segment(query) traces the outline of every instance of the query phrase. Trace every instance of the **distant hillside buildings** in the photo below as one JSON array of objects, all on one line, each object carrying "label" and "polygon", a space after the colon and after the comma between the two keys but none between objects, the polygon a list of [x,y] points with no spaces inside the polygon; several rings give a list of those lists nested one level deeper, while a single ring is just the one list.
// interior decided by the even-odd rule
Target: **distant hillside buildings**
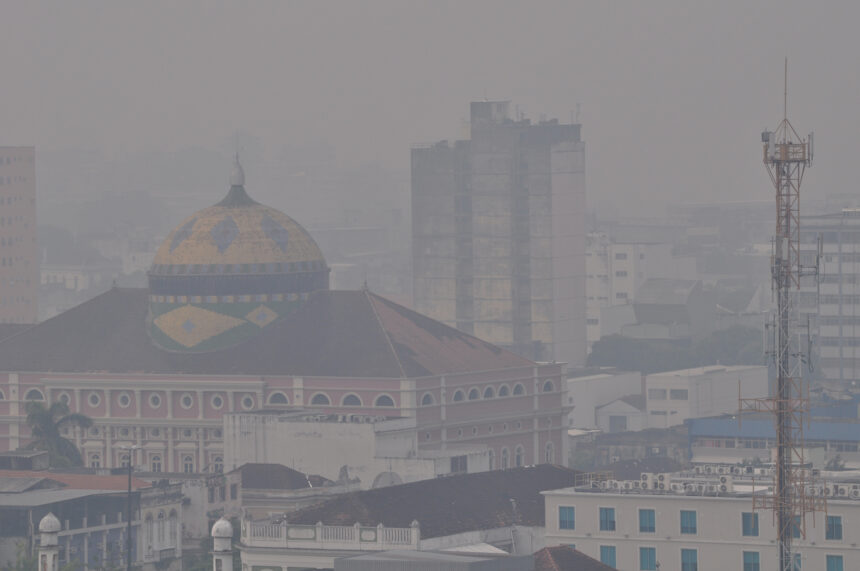
[{"label": "distant hillside buildings", "polygon": [[413,294],[415,310],[534,360],[568,362],[575,365],[583,364],[586,356],[585,319],[585,239],[586,235],[585,148],[578,124],[560,124],[556,119],[533,124],[528,120],[510,117],[509,102],[472,102],[471,107],[471,138],[450,144],[446,141],[412,149]]}]

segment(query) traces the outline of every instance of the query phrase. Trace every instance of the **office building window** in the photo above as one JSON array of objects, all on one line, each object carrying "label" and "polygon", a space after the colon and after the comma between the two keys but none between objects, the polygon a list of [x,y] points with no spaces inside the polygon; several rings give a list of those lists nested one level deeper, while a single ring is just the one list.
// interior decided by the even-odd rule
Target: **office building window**
[{"label": "office building window", "polygon": [[600,560],[601,562],[614,568],[616,567],[616,550],[615,546],[606,546],[602,545],[600,548]]},{"label": "office building window", "polygon": [[801,538],[801,523],[800,516],[794,516],[793,520],[792,529],[792,537],[796,539]]},{"label": "office building window", "polygon": [[745,536],[755,537],[759,536],[758,513],[744,512],[742,515],[742,535]]},{"label": "office building window", "polygon": [[681,571],[698,571],[697,554],[697,549],[681,549]]},{"label": "office building window", "polygon": [[639,509],[639,531],[643,533],[653,533],[656,531],[655,522],[655,509]]},{"label": "office building window", "polygon": [[657,571],[656,560],[656,548],[652,547],[640,547],[639,552],[640,565],[639,567],[640,571]]},{"label": "office building window", "polygon": [[828,515],[826,519],[826,540],[842,540],[842,521],[841,516],[830,516]]},{"label": "office building window", "polygon": [[826,571],[844,571],[843,562],[843,557],[840,555],[826,555]]},{"label": "office building window", "polygon": [[760,558],[758,552],[753,552],[743,551],[743,571],[760,571]]},{"label": "office building window", "polygon": [[616,527],[615,516],[615,508],[599,508],[599,523],[601,531],[615,531]]},{"label": "office building window", "polygon": [[697,534],[697,519],[695,511],[681,510],[680,515],[680,530],[681,534]]},{"label": "office building window", "polygon": [[575,529],[575,508],[573,507],[561,506],[563,507],[559,507],[559,529],[567,529],[571,530]]}]

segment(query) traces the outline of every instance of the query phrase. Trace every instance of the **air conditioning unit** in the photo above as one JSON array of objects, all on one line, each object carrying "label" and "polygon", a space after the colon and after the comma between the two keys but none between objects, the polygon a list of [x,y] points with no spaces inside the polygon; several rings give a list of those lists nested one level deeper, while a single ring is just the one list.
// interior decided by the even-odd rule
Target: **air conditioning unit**
[{"label": "air conditioning unit", "polygon": [[733,493],[734,491],[733,487],[733,483],[730,478],[726,483],[721,483],[719,486],[719,491],[722,493]]},{"label": "air conditioning unit", "polygon": [[731,469],[731,474],[736,475],[742,475],[743,473],[743,467],[737,466],[733,466]]},{"label": "air conditioning unit", "polygon": [[733,482],[733,477],[730,475],[724,475],[719,477],[719,483],[722,485],[731,485]]},{"label": "air conditioning unit", "polygon": [[684,487],[682,484],[678,483],[670,483],[670,488],[672,492],[679,493],[684,491]]},{"label": "air conditioning unit", "polygon": [[666,474],[658,474],[657,476],[657,480],[660,482],[664,482],[666,479]]},{"label": "air conditioning unit", "polygon": [[634,480],[633,482],[632,480],[632,485],[633,489],[641,489],[642,485],[642,482],[639,480]]},{"label": "air conditioning unit", "polygon": [[704,493],[706,489],[706,488],[705,484],[701,483],[697,483],[699,484],[696,484],[696,492],[699,493]]},{"label": "air conditioning unit", "polygon": [[717,466],[716,469],[716,473],[721,475],[729,473],[730,471],[729,467],[723,466]]},{"label": "air conditioning unit", "polygon": [[756,474],[755,473],[755,469],[751,466],[745,466],[744,469],[744,473],[748,475]]},{"label": "air conditioning unit", "polygon": [[770,470],[767,468],[756,468],[755,471],[756,475],[762,476],[766,476],[770,475]]},{"label": "air conditioning unit", "polygon": [[860,498],[860,489],[854,489],[850,490],[849,495],[850,497],[856,499]]},{"label": "air conditioning unit", "polygon": [[843,485],[835,485],[834,494],[835,496],[846,497],[848,494],[848,489]]},{"label": "air conditioning unit", "polygon": [[705,493],[717,493],[718,491],[718,486],[716,485],[706,485],[705,488]]},{"label": "air conditioning unit", "polygon": [[631,490],[633,487],[633,483],[630,481],[624,481],[623,484],[623,489],[626,490]]},{"label": "air conditioning unit", "polygon": [[708,465],[704,467],[704,473],[707,474],[711,474],[715,471],[714,470],[713,466]]},{"label": "air conditioning unit", "polygon": [[825,485],[822,490],[823,494],[822,495],[829,497],[833,495],[833,489],[831,485]]},{"label": "air conditioning unit", "polygon": [[684,484],[684,491],[687,493],[695,493],[697,490],[696,484],[688,482]]},{"label": "air conditioning unit", "polygon": [[601,481],[599,482],[598,483],[598,488],[601,489],[607,489],[608,485],[608,481]]},{"label": "air conditioning unit", "polygon": [[610,486],[613,489],[619,489],[620,487],[620,482],[616,480],[609,480]]},{"label": "air conditioning unit", "polygon": [[699,475],[703,473],[703,466],[698,465],[694,467],[694,472]]},{"label": "air conditioning unit", "polygon": [[642,489],[648,490],[655,489],[655,483],[654,474],[650,473],[642,473],[640,480],[641,485]]}]

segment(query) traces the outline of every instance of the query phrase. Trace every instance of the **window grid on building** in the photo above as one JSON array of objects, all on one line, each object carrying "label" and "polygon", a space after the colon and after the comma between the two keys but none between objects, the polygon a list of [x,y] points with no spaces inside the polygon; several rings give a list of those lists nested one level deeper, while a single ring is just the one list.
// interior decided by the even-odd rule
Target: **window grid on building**
[{"label": "window grid on building", "polygon": [[639,509],[639,531],[642,533],[655,533],[656,529],[655,518],[655,509]]},{"label": "window grid on building", "polygon": [[561,506],[559,509],[559,529],[567,529],[571,530],[575,529],[575,508],[567,506]]},{"label": "window grid on building", "polygon": [[615,516],[615,508],[600,507],[599,510],[599,523],[601,531],[615,531],[616,527]]},{"label": "window grid on building", "polygon": [[697,534],[697,519],[695,511],[685,510],[681,510],[680,515],[680,530],[681,534]]}]

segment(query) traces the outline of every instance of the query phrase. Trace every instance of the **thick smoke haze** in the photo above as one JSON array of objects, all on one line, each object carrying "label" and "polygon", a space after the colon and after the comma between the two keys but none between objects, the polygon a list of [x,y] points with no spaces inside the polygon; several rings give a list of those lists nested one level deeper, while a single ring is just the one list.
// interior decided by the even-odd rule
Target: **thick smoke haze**
[{"label": "thick smoke haze", "polygon": [[[299,166],[291,173],[288,162],[308,146],[325,148],[342,173],[370,167],[398,174],[403,201],[408,204],[409,145],[465,136],[469,100],[510,99],[534,120],[543,115],[567,121],[578,112],[588,146],[587,177],[591,205],[620,204],[625,212],[648,212],[666,201],[770,199],[770,186],[760,162],[759,132],[776,126],[782,114],[783,57],[790,58],[789,115],[800,132],[816,131],[816,165],[805,188],[809,197],[853,190],[853,151],[860,124],[858,59],[860,6],[853,2],[775,2],[425,2],[143,2],[4,2],[0,19],[3,145],[36,144],[41,170],[53,153],[76,152],[99,161],[114,161],[140,173],[154,167],[137,158],[195,152],[199,160],[177,168],[168,186],[182,189],[184,177],[221,190],[230,166],[206,157],[206,151],[227,155],[237,143],[247,150],[249,181],[280,185],[280,205],[295,216],[314,215],[302,203],[319,204],[302,192],[309,184]],[[40,178],[39,191],[46,201],[61,193],[64,179],[84,180],[72,161]],[[90,180],[94,192],[118,191],[124,180],[143,182],[118,166],[112,181]],[[192,173],[190,169],[214,165],[212,172]],[[350,189],[338,184],[329,200]],[[195,206],[213,202],[210,196],[200,197]]]}]

